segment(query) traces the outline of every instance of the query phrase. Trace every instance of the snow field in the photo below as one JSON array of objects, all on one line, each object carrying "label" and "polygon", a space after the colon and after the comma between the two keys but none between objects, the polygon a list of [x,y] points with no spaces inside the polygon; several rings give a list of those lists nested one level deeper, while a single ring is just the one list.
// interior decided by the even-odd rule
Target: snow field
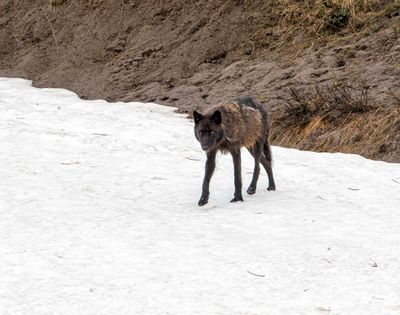
[{"label": "snow field", "polygon": [[[244,195],[245,203],[229,204],[233,191],[233,168],[230,156],[218,155],[217,169],[211,182],[209,204],[199,209],[197,203],[201,190],[205,157],[194,137],[192,123],[169,108],[153,104],[132,103],[128,104],[81,100],[71,92],[59,89],[36,89],[26,80],[0,78],[0,314],[338,314],[400,314],[400,165],[368,160],[356,155],[316,153],[273,147],[276,192],[267,192],[267,175],[262,171],[255,196]],[[252,159],[243,149],[242,162],[244,192],[250,182],[253,165]]]}]

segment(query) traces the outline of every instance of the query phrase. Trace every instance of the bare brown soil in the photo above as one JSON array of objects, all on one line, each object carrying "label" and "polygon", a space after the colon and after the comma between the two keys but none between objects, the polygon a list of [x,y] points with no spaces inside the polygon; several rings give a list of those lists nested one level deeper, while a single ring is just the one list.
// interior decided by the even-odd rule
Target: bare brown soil
[{"label": "bare brown soil", "polygon": [[[0,76],[16,76],[31,79],[37,87],[60,87],[72,90],[85,99],[103,98],[112,101],[144,101],[176,106],[183,112],[190,112],[195,108],[202,109],[219,101],[242,95],[254,95],[264,103],[271,113],[273,121],[272,139],[275,144],[314,150],[353,152],[372,158],[400,162],[399,118],[400,96],[400,9],[397,1],[376,1],[353,12],[350,22],[337,30],[325,22],[338,18],[332,14],[336,7],[328,1],[236,0],[213,1],[109,0],[1,0],[0,5]],[[305,99],[317,97],[316,86],[322,89],[344,81],[353,88],[362,81],[368,85],[368,110],[354,111],[343,110],[348,114],[325,117],[316,111],[306,123],[300,118],[296,122],[285,108],[293,99],[290,88],[294,88]]]}]

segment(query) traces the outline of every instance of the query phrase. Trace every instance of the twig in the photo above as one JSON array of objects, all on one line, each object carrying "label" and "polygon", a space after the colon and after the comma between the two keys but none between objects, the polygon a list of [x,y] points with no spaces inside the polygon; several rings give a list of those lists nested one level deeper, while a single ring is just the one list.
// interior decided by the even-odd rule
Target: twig
[{"label": "twig", "polygon": [[247,271],[248,273],[254,276],[261,277],[265,277],[265,275],[257,274],[254,273],[250,271]]},{"label": "twig", "polygon": [[186,159],[194,161],[200,161],[200,159],[192,158],[188,157],[185,157]]},{"label": "twig", "polygon": [[384,298],[372,296],[373,299],[382,300],[386,300]]},{"label": "twig", "polygon": [[50,27],[53,35],[54,41],[55,41],[57,54],[59,54],[59,50],[57,41],[55,33],[50,21],[46,13],[43,9],[44,8],[40,8],[45,16]]},{"label": "twig", "polygon": [[109,134],[103,133],[92,133],[92,135],[99,136],[109,136]]}]

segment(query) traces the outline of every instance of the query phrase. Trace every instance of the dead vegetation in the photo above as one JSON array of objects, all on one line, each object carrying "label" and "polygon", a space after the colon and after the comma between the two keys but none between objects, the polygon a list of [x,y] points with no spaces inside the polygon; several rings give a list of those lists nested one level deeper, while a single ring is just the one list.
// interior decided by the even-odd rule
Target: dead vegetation
[{"label": "dead vegetation", "polygon": [[340,82],[334,81],[333,84],[321,87],[315,86],[315,93],[311,95],[302,94],[294,88],[290,89],[291,98],[287,100],[287,106],[284,107],[285,117],[297,125],[299,122],[303,125],[308,123],[314,117],[319,116],[328,121],[336,121],[347,117],[347,115],[355,113],[365,113],[372,110],[373,106],[368,102],[368,96],[369,86],[363,82],[359,82],[357,87],[355,88],[345,81]]},{"label": "dead vegetation", "polygon": [[369,96],[370,90],[364,82],[353,86],[346,82],[341,82],[326,86],[315,88],[315,92],[310,95],[306,95],[294,89],[291,89],[288,104],[282,112],[274,121],[272,129],[272,142],[276,145],[287,146],[316,151],[354,153],[360,154],[369,158],[400,162],[400,96],[393,94],[388,95],[388,105],[382,106]]},{"label": "dead vegetation", "polygon": [[266,0],[264,6],[260,8],[260,17],[250,20],[247,26],[251,35],[248,39],[247,46],[251,46],[253,50],[266,48],[277,49],[291,42],[297,50],[308,47],[318,42],[325,42],[330,40],[334,40],[338,37],[373,32],[370,27],[374,26],[376,21],[383,16],[397,12],[400,7],[400,0],[304,0],[300,1],[280,0]]}]

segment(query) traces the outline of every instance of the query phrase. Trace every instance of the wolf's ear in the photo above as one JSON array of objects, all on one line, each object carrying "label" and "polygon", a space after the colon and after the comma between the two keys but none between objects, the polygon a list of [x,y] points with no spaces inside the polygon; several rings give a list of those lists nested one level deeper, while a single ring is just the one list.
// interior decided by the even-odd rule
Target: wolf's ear
[{"label": "wolf's ear", "polygon": [[221,112],[218,110],[216,110],[212,115],[211,117],[215,124],[216,123],[218,125],[220,125],[222,121],[222,119]]},{"label": "wolf's ear", "polygon": [[202,114],[198,113],[200,112],[194,111],[193,114],[195,124],[196,124],[201,121],[203,117]]}]

